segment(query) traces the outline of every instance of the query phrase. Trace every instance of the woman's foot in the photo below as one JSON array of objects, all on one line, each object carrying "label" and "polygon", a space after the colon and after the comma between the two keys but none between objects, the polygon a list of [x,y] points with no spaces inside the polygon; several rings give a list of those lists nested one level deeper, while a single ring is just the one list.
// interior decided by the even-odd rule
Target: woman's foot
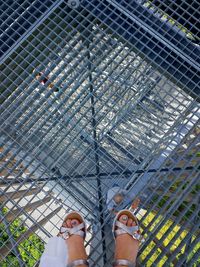
[{"label": "woman's foot", "polygon": [[[129,261],[133,263],[135,263],[139,248],[139,243],[141,242],[137,240],[127,233],[119,235],[116,238],[115,258],[115,260],[122,259],[124,259]],[[118,221],[119,221],[123,224],[129,227],[134,226],[138,225],[137,224],[134,220],[134,219],[125,214],[123,214],[119,216]],[[115,265],[118,267],[124,267],[124,265]]]},{"label": "woman's foot", "polygon": [[140,200],[141,199],[137,198],[132,202],[131,207],[133,210],[138,209],[140,202]]},{"label": "woman's foot", "polygon": [[[84,245],[84,239],[82,236],[74,234],[75,235],[71,234],[70,237],[65,240],[65,241],[67,245],[68,260],[68,264],[78,260],[87,260],[87,256]],[[68,228],[72,228],[76,227],[80,224],[82,223],[79,219],[75,219],[71,218],[69,219],[65,219],[67,220],[63,223],[62,227]],[[87,267],[87,265],[83,264],[81,264],[76,266],[80,267]],[[80,230],[84,231],[84,228]]]}]

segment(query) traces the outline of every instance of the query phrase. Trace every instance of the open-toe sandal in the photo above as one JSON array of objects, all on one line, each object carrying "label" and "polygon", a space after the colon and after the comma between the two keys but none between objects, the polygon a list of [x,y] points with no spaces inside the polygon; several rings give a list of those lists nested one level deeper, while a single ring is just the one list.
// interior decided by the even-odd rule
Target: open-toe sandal
[{"label": "open-toe sandal", "polygon": [[[65,240],[69,239],[72,235],[77,235],[83,237],[84,240],[86,236],[86,224],[82,216],[78,212],[74,211],[72,212],[71,212],[65,217],[64,222],[69,219],[76,219],[80,221],[80,224],[72,228],[68,228],[63,226],[61,226],[59,234],[60,238],[61,237]],[[78,259],[68,264],[67,263],[66,267],[74,267],[80,265],[84,265],[89,266],[88,261],[86,260],[81,259]]]},{"label": "open-toe sandal", "polygon": [[[139,228],[139,224],[137,219],[135,215],[129,210],[120,210],[122,211],[118,212],[115,218],[113,224],[113,228],[112,230],[114,237],[115,240],[117,236],[124,234],[128,234],[133,237],[132,238],[141,242],[144,242],[144,239],[140,232]],[[131,267],[135,267],[135,263],[132,262],[126,259],[118,259],[113,262],[113,266],[119,266],[119,265]],[[126,215],[136,223],[136,226],[128,226],[120,222],[119,219],[121,215]]]}]

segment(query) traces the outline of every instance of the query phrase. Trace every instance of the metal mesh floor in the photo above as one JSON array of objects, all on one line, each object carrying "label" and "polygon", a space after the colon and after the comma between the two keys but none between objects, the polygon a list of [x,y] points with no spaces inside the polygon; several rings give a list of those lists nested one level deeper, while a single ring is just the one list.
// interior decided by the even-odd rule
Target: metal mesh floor
[{"label": "metal mesh floor", "polygon": [[195,1],[42,1],[7,1],[1,2],[1,102],[1,172],[0,188],[1,222],[1,246],[0,251],[2,266],[38,266],[39,260],[44,245],[50,236],[56,235],[66,212],[74,209],[82,212],[89,226],[89,232],[86,241],[86,246],[91,266],[111,266],[113,258],[113,242],[110,225],[110,215],[107,209],[106,200],[107,191],[116,183],[142,200],[136,212],[146,241],[141,246],[138,258],[138,266],[196,266],[200,265],[199,220],[200,133],[199,120],[200,116],[199,63],[199,4]]}]

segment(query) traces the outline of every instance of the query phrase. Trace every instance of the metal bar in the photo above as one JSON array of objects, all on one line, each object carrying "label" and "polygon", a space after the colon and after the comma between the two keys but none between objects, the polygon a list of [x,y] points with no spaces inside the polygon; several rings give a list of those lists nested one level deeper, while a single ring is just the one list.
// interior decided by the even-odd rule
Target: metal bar
[{"label": "metal bar", "polygon": [[[123,38],[144,55],[154,64],[159,68],[159,70],[167,75],[172,79],[190,95],[199,100],[199,87],[194,81],[198,81],[199,71],[197,67],[198,63],[195,58],[198,57],[199,53],[198,48],[185,38],[184,38],[176,31],[168,25],[164,23],[145,8],[134,1],[131,2],[131,16],[129,15],[130,11],[125,8],[121,9],[121,5],[127,7],[127,1],[120,1],[120,8],[113,0],[110,6],[95,0],[91,1],[82,1],[85,8],[116,33]],[[173,41],[178,45],[178,43],[183,42],[185,46],[178,50],[173,48],[173,44],[167,40],[167,36],[165,36],[164,32],[169,33],[173,36]],[[192,61],[196,61],[193,66],[191,66],[187,56],[181,56],[184,54],[189,55]],[[155,26],[162,30],[158,35],[155,29]],[[151,47],[154,47],[155,54],[152,50]],[[127,19],[121,19],[124,15]],[[184,51],[186,47],[190,50]],[[192,82],[190,77],[194,77]],[[165,45],[169,43],[168,47]],[[110,19],[112,16],[112,22]],[[171,60],[173,56],[173,61]]]},{"label": "metal bar", "polygon": [[[21,35],[18,39],[18,32],[14,31],[11,28],[11,33],[10,35],[8,29],[5,30],[6,34],[4,33],[6,36],[7,41],[5,41],[9,43],[9,45],[5,45],[7,43],[2,43],[6,47],[0,48],[0,51],[2,51],[2,54],[0,58],[0,64],[1,64],[20,46],[22,42],[28,38],[33,32],[33,31],[41,25],[49,16],[64,0],[57,0],[56,2],[48,1],[34,1],[34,3],[30,5],[31,10],[26,8],[26,11],[20,19],[21,21],[17,21],[15,18],[15,24],[17,24],[17,28]],[[32,20],[35,19],[35,22],[30,22],[28,27],[27,23],[28,19],[31,19],[30,14],[32,16]],[[22,26],[22,22],[26,22],[26,26],[24,27]],[[16,27],[13,23],[12,28],[16,28]],[[38,12],[41,8],[42,12]],[[44,13],[44,8],[46,8],[45,12]],[[39,18],[38,15],[42,15]],[[12,19],[12,16],[9,18]],[[23,34],[20,32],[24,32]]]},{"label": "metal bar", "polygon": [[[102,245],[103,251],[106,251],[105,235],[104,218],[103,209],[104,211],[103,199],[102,195],[101,180],[99,175],[100,171],[99,150],[99,144],[97,139],[96,124],[97,124],[96,119],[95,109],[94,94],[93,84],[92,69],[92,65],[90,59],[90,46],[88,42],[87,48],[88,54],[87,56],[88,62],[89,80],[88,78],[89,83],[89,87],[91,99],[91,115],[92,117],[91,122],[93,129],[93,136],[94,144],[93,142],[95,156],[96,166],[95,164],[96,170],[97,192],[98,193],[99,205],[99,219],[100,223],[102,226],[101,230],[102,240]],[[104,264],[106,264],[107,258],[105,253],[103,256],[104,262]]]},{"label": "metal bar", "polygon": [[24,263],[19,250],[17,242],[15,241],[12,233],[10,229],[10,227],[5,217],[2,212],[3,211],[0,211],[1,215],[0,221],[1,220],[5,226],[5,227],[7,234],[9,237],[12,248],[12,251],[17,258],[20,266],[25,267],[25,263]]},{"label": "metal bar", "polygon": [[[83,204],[83,199],[81,199],[77,192],[78,191],[71,190],[71,189],[68,185],[68,187],[65,185],[63,185],[63,182],[59,180],[56,182],[67,192],[81,205]],[[92,210],[91,207],[87,204],[89,203],[85,203],[84,207],[90,214]]]},{"label": "metal bar", "polygon": [[[151,169],[147,170],[143,169],[139,169],[134,171],[130,171],[116,172],[118,171],[110,172],[103,172],[98,174],[99,177],[105,177],[106,180],[110,176],[115,176],[130,175],[148,173],[153,173],[172,172],[187,171],[191,171],[195,169],[200,170],[200,166],[187,166],[185,167],[180,167],[168,168],[168,167],[160,169]],[[22,182],[26,183],[30,183],[34,181],[39,182],[45,181],[50,180],[48,181],[61,179],[64,180],[69,180],[73,181],[76,179],[81,179],[92,178],[96,178],[97,174],[93,173],[86,173],[88,174],[74,175],[69,176],[65,175],[62,175],[64,176],[58,178],[57,176],[51,177],[41,177],[37,179],[33,178],[34,179],[29,178],[23,179],[18,179],[16,180],[7,178],[5,182],[5,180],[0,181],[0,185],[13,184],[17,184]]]},{"label": "metal bar", "polygon": [[36,209],[44,204],[49,202],[52,198],[51,195],[50,197],[46,197],[42,199],[31,203],[31,202],[26,205],[23,207],[19,209],[19,208],[13,210],[12,208],[5,216],[6,220],[10,222],[11,221],[15,220],[18,217],[25,212],[28,212]]},{"label": "metal bar", "polygon": [[[4,102],[17,87],[24,83],[27,79],[27,75],[29,76],[28,79],[29,81],[31,77],[30,75],[36,67],[40,71],[46,66],[48,65],[50,61],[55,59],[55,54],[62,50],[66,43],[58,36],[63,34],[65,32],[73,32],[75,27],[77,31],[83,29],[84,22],[81,23],[80,19],[75,16],[73,11],[67,22],[65,14],[61,8],[58,13],[53,13],[53,17],[50,21],[46,20],[44,24],[42,24],[42,28],[39,32],[35,31],[31,37],[33,44],[34,42],[34,47],[29,41],[23,43],[19,48],[18,54],[14,60],[12,58],[12,54],[1,67],[2,74],[0,78],[2,83],[2,93],[3,91],[1,102]],[[48,35],[54,30],[59,32],[50,39]],[[42,66],[38,67],[38,62],[43,62]],[[63,10],[70,9],[66,5]],[[21,58],[25,58],[22,62]],[[25,83],[26,85],[30,83]],[[19,63],[16,65],[15,63]]]},{"label": "metal bar", "polygon": [[[103,147],[99,147],[101,155],[102,155],[112,164],[118,169],[121,171],[121,170],[125,168],[125,167],[112,157]],[[81,137],[80,135],[81,140],[82,140],[91,145],[92,140],[88,134],[83,132],[84,131],[81,131],[82,133]],[[71,122],[73,126],[75,123],[75,122]],[[76,123],[76,128],[78,127]]]},{"label": "metal bar", "polygon": [[76,187],[78,186],[76,186],[71,182],[70,184],[69,182],[68,188],[69,186],[71,191],[75,191],[76,193],[77,195],[78,193],[79,198],[82,197],[82,201],[86,201],[88,205],[90,208],[90,210],[93,210],[95,206],[95,203],[94,205],[93,201],[90,200],[89,195],[90,194],[86,195],[80,186],[80,185],[79,183],[79,188]]},{"label": "metal bar", "polygon": [[[166,186],[165,183],[162,187],[163,191],[163,195],[164,194],[173,186],[175,182],[180,180],[180,178],[175,176],[175,179],[171,179],[170,183]],[[171,200],[176,197],[179,192],[183,192],[180,190],[182,189],[178,187],[176,190],[176,193],[175,191],[170,199],[171,199]],[[156,179],[157,187],[153,190],[156,190],[156,188],[159,188],[159,184],[163,179],[163,177],[158,178],[160,179]],[[190,182],[192,178],[193,180],[195,175],[195,169],[190,173],[191,179],[188,179],[188,182]],[[163,214],[161,213],[166,211],[162,209],[167,206],[163,205],[165,206],[162,206],[164,207],[159,209],[158,216],[157,216],[158,218],[159,214]],[[157,201],[161,201],[163,196],[161,195],[160,195]],[[154,203],[153,205],[152,203],[152,209],[156,208],[155,207]],[[150,186],[151,183],[149,183],[145,186]],[[184,172],[183,171],[178,174],[180,175]],[[145,219],[146,215],[142,217],[144,218],[142,219]],[[178,162],[175,163],[178,164]],[[167,203],[165,204],[167,205]]]},{"label": "metal bar", "polygon": [[37,193],[41,191],[41,188],[34,188],[29,191],[25,190],[27,189],[23,190],[16,191],[10,192],[5,192],[0,189],[0,194],[1,192],[0,198],[0,202],[8,200],[10,198],[14,199],[18,198],[32,195]]},{"label": "metal bar", "polygon": [[[188,192],[190,192],[191,188],[198,182],[194,176],[193,178],[187,185],[187,186],[177,198],[176,194],[182,189],[178,188],[174,193],[173,198],[171,197],[168,202],[165,203],[162,208],[159,209],[159,211],[152,221],[148,224],[148,227],[152,227],[151,226],[155,221],[158,217],[159,215],[164,214],[167,216],[167,214],[170,218],[170,214],[173,214],[176,209],[177,211],[178,206],[180,206],[180,200],[184,199],[183,198],[183,196],[187,195]],[[154,232],[160,230],[166,222],[166,220],[162,220],[158,225],[152,232],[151,230],[151,234],[153,237]],[[153,255],[154,251],[152,250],[148,255],[148,256],[145,260],[145,262]],[[166,233],[164,234],[160,240],[160,241],[164,240]],[[179,223],[178,218],[176,218],[176,222]],[[190,203],[187,208],[189,208],[192,203]],[[183,217],[181,216],[183,215],[179,216],[179,220]],[[171,233],[169,228],[167,232]],[[145,217],[145,215],[143,218],[144,221]],[[188,222],[189,221],[186,221],[186,225]],[[168,209],[167,207],[170,205],[170,206]],[[152,204],[152,208],[153,210],[153,206]],[[178,237],[178,233],[177,231],[177,235]],[[167,246],[170,246],[170,242],[169,245]],[[167,191],[167,188],[166,189]],[[141,251],[142,253],[142,250]]]},{"label": "metal bar", "polygon": [[[188,219],[184,224],[180,223],[180,218],[186,214],[189,209],[190,211],[190,209],[192,205],[189,204],[189,207],[180,215],[182,216],[176,217],[175,223],[177,224],[178,223],[180,224],[180,228],[173,237],[170,241],[170,243],[165,248],[170,250],[170,245],[172,245],[176,240],[186,228],[189,223]],[[174,254],[175,255],[176,255],[180,252],[181,248],[183,245],[184,239],[183,239],[180,244],[176,248],[173,252],[169,257],[169,261],[172,262],[175,260]],[[168,229],[165,234],[164,234],[160,240],[161,242],[165,240],[170,233],[170,230]],[[187,235],[186,234],[186,238],[189,234],[190,235],[191,232],[196,233],[194,232],[198,231],[198,225],[197,228],[194,224],[191,230],[193,231],[189,231]],[[161,260],[162,256],[160,254],[155,261],[155,263],[157,263]],[[191,221],[195,217],[198,212],[197,210],[190,218]],[[152,255],[153,253],[153,249],[151,253]]]},{"label": "metal bar", "polygon": [[142,162],[138,160],[129,152],[128,151],[128,150],[124,148],[109,135],[104,136],[107,138],[109,142],[113,144],[118,149],[123,153],[136,164],[138,165]]},{"label": "metal bar", "polygon": [[[192,266],[198,262],[199,258],[199,250],[197,249],[195,253],[193,254],[195,255],[192,255],[191,259],[187,260],[187,265],[185,266]],[[187,251],[187,254],[188,256],[194,252],[195,245],[196,247],[199,244],[200,240],[200,239],[198,236],[192,243],[189,251]]]},{"label": "metal bar", "polygon": [[197,43],[198,45],[199,30],[198,32],[199,27],[199,23],[198,16],[199,15],[198,10],[198,1],[193,0],[195,1],[185,0],[186,1],[182,2],[179,0],[175,2],[173,1],[164,1],[156,0],[152,2],[151,3],[151,7],[153,7],[159,10],[164,12],[179,23],[184,27],[188,30],[187,31],[192,33],[194,38],[193,42]]},{"label": "metal bar", "polygon": [[[62,206],[60,206],[55,210],[53,211],[43,219],[38,222],[38,224],[31,226],[27,231],[17,238],[16,243],[17,244],[19,244],[26,239],[33,233],[37,230],[38,230],[38,225],[42,225],[41,226],[47,222],[57,213],[61,210]],[[16,245],[14,246],[13,247],[11,243],[9,243],[2,247],[1,246],[0,252],[0,256],[2,260],[8,255],[13,248],[15,248]]]},{"label": "metal bar", "polygon": [[[106,149],[100,146],[98,146],[98,151],[99,155],[103,156],[105,159],[109,161],[109,163],[111,163],[114,167],[120,171],[122,171],[126,169],[126,167],[125,167],[120,163],[113,157],[109,154],[111,153],[108,153]],[[80,136],[81,140],[82,140],[91,146],[92,146],[92,143],[89,142],[87,138],[86,138],[82,135]]]},{"label": "metal bar", "polygon": [[[161,153],[157,159],[154,159],[153,163],[150,166],[150,168],[155,169],[153,168],[158,169],[165,161],[175,149],[181,142],[182,139],[183,141],[184,136],[186,136],[190,130],[191,129],[193,128],[194,124],[198,123],[200,115],[199,111],[190,114],[193,116],[193,122],[189,116],[188,115],[188,119],[186,123],[181,125],[177,129],[173,130],[174,134],[172,138],[168,139],[169,140],[167,145],[165,145],[165,149],[163,149]],[[143,188],[146,183],[152,179],[152,175],[148,172],[135,181],[135,177],[133,181],[133,182],[130,182],[131,186],[129,190],[131,194],[135,194]],[[134,186],[133,185],[134,182]]]},{"label": "metal bar", "polygon": [[[23,22],[16,31],[22,30],[22,34],[12,40],[17,47],[10,46],[11,52],[2,65],[1,87],[3,103],[1,107],[2,141],[0,149],[3,160],[1,160],[0,198],[4,201],[3,206],[12,205],[12,210],[18,210],[22,217],[22,222],[30,227],[30,223],[37,226],[44,241],[52,235],[51,227],[54,231],[61,219],[60,213],[50,220],[45,228],[39,224],[38,215],[44,219],[43,209],[48,215],[54,208],[54,204],[62,203],[66,210],[74,208],[80,211],[89,222],[96,219],[94,226],[90,228],[92,235],[87,235],[86,246],[90,251],[90,264],[95,267],[110,266],[114,250],[110,228],[110,214],[106,203],[107,191],[116,183],[127,191],[132,200],[137,196],[142,200],[136,215],[140,214],[143,231],[147,238],[141,249],[141,265],[164,265],[182,263],[187,257],[177,258],[187,244],[190,251],[193,246],[199,233],[199,224],[193,221],[199,210],[196,201],[198,192],[197,179],[200,168],[198,157],[199,129],[198,123],[200,106],[191,96],[191,90],[199,86],[198,74],[199,70],[199,47],[193,43],[190,33],[157,9],[151,7],[151,2],[116,0],[101,1],[97,0],[74,1],[80,5],[76,8],[69,8],[69,1],[64,1],[41,23],[27,37],[22,35],[27,30]],[[38,3],[42,0],[17,0],[6,10],[7,3],[2,3],[4,12],[3,29],[12,28],[9,17],[10,11],[17,16],[13,26],[23,18],[30,24],[30,20],[27,15],[31,2]],[[21,201],[30,206],[35,197],[44,198],[29,192],[42,181],[41,195],[50,189],[54,195],[51,201],[31,212],[21,207]],[[18,46],[17,42],[21,36],[26,37]],[[32,20],[31,27],[43,14]],[[193,255],[192,264],[197,260],[197,253]],[[193,16],[186,7],[185,14]],[[27,191],[20,195],[22,187]],[[26,4],[28,9],[23,13],[23,9]],[[198,96],[193,92],[192,97]]]},{"label": "metal bar", "polygon": [[[176,253],[177,255],[180,250],[181,252],[181,249],[184,245],[185,243],[185,249],[184,247],[185,255],[182,255],[182,256],[177,262],[178,265],[180,266],[184,265],[182,266],[187,266],[187,258],[189,254],[188,252],[192,243],[193,243],[193,238],[197,239],[197,237],[192,237],[194,236],[190,235],[190,238],[188,238],[187,242],[183,243],[184,240],[182,240],[182,241],[178,248],[176,248]],[[198,208],[196,214],[193,218],[193,220],[192,221],[190,216],[190,222],[194,222],[194,228],[195,228],[198,229],[198,213],[199,215]],[[196,205],[197,203],[197,207],[199,206],[200,202],[200,198],[198,195],[197,200],[198,198]],[[169,260],[173,260],[174,256],[173,254],[173,256],[169,258]],[[194,229],[193,228],[193,233],[194,231]],[[200,212],[200,209],[199,210]]]}]

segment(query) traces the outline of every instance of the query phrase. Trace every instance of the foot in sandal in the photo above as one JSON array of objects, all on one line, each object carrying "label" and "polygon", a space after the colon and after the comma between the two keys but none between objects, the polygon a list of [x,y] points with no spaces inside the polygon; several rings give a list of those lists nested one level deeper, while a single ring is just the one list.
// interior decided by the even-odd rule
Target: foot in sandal
[{"label": "foot in sandal", "polygon": [[84,245],[84,241],[86,234],[86,225],[83,218],[82,217],[78,212],[70,212],[66,217],[60,230],[59,236],[61,236],[65,241],[67,245],[68,255],[68,260],[67,267],[73,267],[77,266],[80,267],[84,267],[88,266],[87,257]]},{"label": "foot in sandal", "polygon": [[136,258],[138,253],[139,247],[140,242],[144,240],[140,233],[137,218],[133,215],[131,211],[127,210],[121,210],[116,216],[114,220],[113,227],[113,232],[116,243],[115,254],[115,259],[113,265],[113,266],[118,267],[126,266],[129,267],[134,267],[136,262]]}]

